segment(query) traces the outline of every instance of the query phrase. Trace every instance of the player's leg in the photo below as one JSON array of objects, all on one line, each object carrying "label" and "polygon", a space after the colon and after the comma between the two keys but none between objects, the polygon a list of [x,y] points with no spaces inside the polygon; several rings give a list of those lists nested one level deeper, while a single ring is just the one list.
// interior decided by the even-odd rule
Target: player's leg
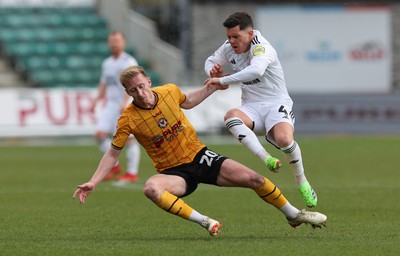
[{"label": "player's leg", "polygon": [[223,163],[221,167],[220,173],[217,179],[217,184],[221,186],[230,187],[244,187],[253,189],[264,201],[274,206],[282,212],[293,227],[295,227],[303,223],[311,224],[314,227],[320,227],[325,224],[326,216],[317,212],[300,211],[289,202],[283,195],[278,187],[265,177],[264,177],[247,167],[231,159],[226,159]]},{"label": "player's leg", "polygon": [[123,175],[119,177],[116,179],[117,183],[118,184],[122,185],[130,183],[133,183],[137,181],[139,176],[138,176],[140,160],[140,145],[133,136],[128,139],[128,140],[125,146],[125,150],[127,161],[127,172]]},{"label": "player's leg", "polygon": [[275,172],[279,171],[281,164],[279,159],[273,157],[267,152],[258,139],[256,135],[252,130],[254,122],[247,114],[242,111],[238,109],[230,109],[226,114],[224,118],[225,122],[225,125],[234,137],[239,140],[239,142],[245,146],[258,157],[264,162],[271,171]]},{"label": "player's leg", "polygon": [[275,125],[269,132],[271,136],[275,142],[280,148],[285,158],[290,165],[293,174],[295,178],[295,181],[306,205],[309,207],[315,207],[317,204],[317,196],[315,192],[310,185],[305,175],[302,159],[301,151],[299,146],[293,137],[294,130],[292,124],[285,122],[280,122]]},{"label": "player's leg", "polygon": [[183,201],[180,197],[186,194],[187,184],[182,177],[175,175],[156,174],[148,179],[145,184],[144,189],[144,194],[159,207],[167,212],[180,217],[197,223],[207,229],[211,236],[215,236],[219,234],[222,223],[212,219],[205,215],[199,213]]},{"label": "player's leg", "polygon": [[[108,150],[111,145],[111,134],[115,132],[116,123],[119,117],[118,110],[113,104],[107,104],[99,116],[96,128],[95,138],[98,144],[100,150],[103,154],[108,151]],[[118,161],[116,164],[103,180],[109,180],[114,178],[119,175],[121,171],[121,167]]]}]

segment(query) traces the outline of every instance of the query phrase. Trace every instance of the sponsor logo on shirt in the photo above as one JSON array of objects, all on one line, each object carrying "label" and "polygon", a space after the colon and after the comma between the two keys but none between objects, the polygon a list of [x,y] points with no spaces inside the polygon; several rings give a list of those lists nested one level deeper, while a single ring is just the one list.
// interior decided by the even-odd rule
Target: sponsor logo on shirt
[{"label": "sponsor logo on shirt", "polygon": [[250,85],[255,84],[261,82],[260,79],[256,78],[258,79],[255,79],[251,81],[241,82],[245,85]]},{"label": "sponsor logo on shirt", "polygon": [[178,121],[178,122],[170,127],[170,128],[163,131],[163,136],[169,141],[171,141],[174,136],[175,138],[178,134],[180,132],[184,129],[183,128],[181,121]]},{"label": "sponsor logo on shirt", "polygon": [[153,141],[156,147],[156,148],[160,148],[162,143],[164,142],[164,137],[159,135],[154,137],[153,137],[152,141]]},{"label": "sponsor logo on shirt", "polygon": [[[170,142],[171,141],[176,137],[177,137],[180,131],[181,133],[184,129],[184,127],[182,125],[181,121],[178,121],[177,123],[173,125],[169,128],[165,130],[164,130],[162,135],[155,136],[152,140],[157,148],[160,148],[162,143],[166,140]],[[166,119],[165,118],[161,118],[158,122],[158,124],[160,128],[164,128],[167,127],[168,123]]]}]

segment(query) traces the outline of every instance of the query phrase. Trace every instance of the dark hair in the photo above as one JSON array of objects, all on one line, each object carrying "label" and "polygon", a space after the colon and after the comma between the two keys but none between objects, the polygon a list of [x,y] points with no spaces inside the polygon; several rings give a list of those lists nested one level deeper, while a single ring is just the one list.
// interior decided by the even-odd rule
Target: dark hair
[{"label": "dark hair", "polygon": [[249,27],[253,27],[253,22],[251,17],[248,13],[244,12],[237,12],[231,15],[224,21],[223,26],[227,28],[231,28],[235,27],[239,25],[240,30],[243,30]]}]

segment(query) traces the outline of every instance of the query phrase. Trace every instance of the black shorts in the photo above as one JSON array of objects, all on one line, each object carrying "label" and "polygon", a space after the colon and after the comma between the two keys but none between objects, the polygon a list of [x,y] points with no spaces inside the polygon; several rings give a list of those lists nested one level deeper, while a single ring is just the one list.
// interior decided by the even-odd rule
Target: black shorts
[{"label": "black shorts", "polygon": [[206,147],[200,150],[191,163],[184,164],[162,171],[161,174],[170,175],[175,175],[181,177],[185,180],[187,185],[185,194],[182,197],[189,195],[196,190],[199,183],[209,184],[213,185],[217,185],[217,181],[223,161],[227,159],[227,157],[218,154],[210,150]]}]

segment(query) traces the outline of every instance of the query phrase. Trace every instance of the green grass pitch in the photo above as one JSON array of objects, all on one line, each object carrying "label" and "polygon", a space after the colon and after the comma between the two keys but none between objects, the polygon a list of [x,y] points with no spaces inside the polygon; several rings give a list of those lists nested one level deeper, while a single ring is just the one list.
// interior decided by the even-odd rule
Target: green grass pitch
[{"label": "green grass pitch", "polygon": [[[192,195],[183,200],[200,212],[220,220],[224,224],[219,237],[212,237],[200,226],[164,212],[148,200],[141,191],[146,178],[155,173],[147,156],[142,154],[140,179],[138,184],[127,187],[115,187],[109,182],[102,183],[88,199],[84,206],[71,199],[77,185],[87,181],[96,167],[101,156],[96,146],[0,146],[0,255],[246,255],[398,255],[400,248],[400,137],[336,136],[316,137],[299,137],[297,141],[301,147],[307,176],[318,194],[319,204],[315,210],[325,213],[328,217],[327,228],[313,230],[310,226],[303,225],[295,229],[289,226],[280,212],[257,197],[253,191],[239,188],[221,188],[203,185]],[[291,172],[286,163],[279,174],[267,172],[259,160],[239,144],[213,145],[209,143],[209,148],[242,162],[268,177],[279,187],[292,204],[299,208],[305,207],[295,186]],[[282,158],[279,152],[266,145],[273,154]]]}]

